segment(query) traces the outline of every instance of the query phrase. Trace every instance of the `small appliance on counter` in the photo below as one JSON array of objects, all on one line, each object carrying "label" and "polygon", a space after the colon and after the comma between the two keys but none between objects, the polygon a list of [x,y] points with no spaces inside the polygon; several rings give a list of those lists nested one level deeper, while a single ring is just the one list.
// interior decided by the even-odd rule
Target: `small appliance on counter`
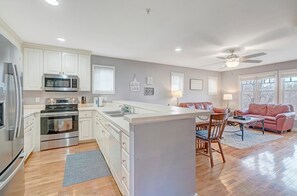
[{"label": "small appliance on counter", "polygon": [[82,96],[81,99],[81,104],[86,104],[87,103],[86,98],[86,96]]},{"label": "small appliance on counter", "polygon": [[103,97],[94,97],[94,106],[99,107],[103,107]]}]

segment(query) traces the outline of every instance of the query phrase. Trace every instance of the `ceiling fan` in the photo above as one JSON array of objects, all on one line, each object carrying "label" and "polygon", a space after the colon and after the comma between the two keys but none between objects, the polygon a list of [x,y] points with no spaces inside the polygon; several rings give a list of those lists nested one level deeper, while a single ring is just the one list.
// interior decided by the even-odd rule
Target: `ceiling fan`
[{"label": "ceiling fan", "polygon": [[249,55],[243,56],[239,56],[235,54],[236,49],[234,48],[230,49],[228,49],[227,52],[231,54],[225,57],[217,57],[217,58],[226,60],[225,61],[225,66],[222,68],[227,67],[232,68],[236,67],[241,63],[260,63],[263,61],[261,60],[254,60],[250,58],[253,58],[266,55],[266,53],[264,52],[257,53]]}]

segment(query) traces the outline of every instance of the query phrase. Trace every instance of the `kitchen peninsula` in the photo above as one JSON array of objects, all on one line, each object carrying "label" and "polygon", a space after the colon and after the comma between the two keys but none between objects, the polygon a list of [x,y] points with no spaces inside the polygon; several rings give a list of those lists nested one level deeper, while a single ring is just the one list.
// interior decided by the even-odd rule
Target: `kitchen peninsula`
[{"label": "kitchen peninsula", "polygon": [[[122,194],[125,195],[137,196],[179,195],[191,196],[195,195],[195,174],[195,117],[201,115],[208,115],[210,111],[200,110],[191,110],[191,109],[145,103],[126,101],[114,101],[101,107],[79,106],[79,136],[80,142],[92,139],[96,139],[101,151]],[[134,113],[121,116],[113,115],[120,110],[123,105],[133,108]],[[31,111],[36,112],[38,111],[27,106],[25,108],[25,116],[29,116]]]}]

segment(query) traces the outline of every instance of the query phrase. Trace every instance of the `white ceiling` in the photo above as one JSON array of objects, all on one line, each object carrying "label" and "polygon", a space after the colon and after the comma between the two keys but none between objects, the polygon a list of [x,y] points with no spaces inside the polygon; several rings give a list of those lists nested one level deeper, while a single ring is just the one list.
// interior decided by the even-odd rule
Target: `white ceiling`
[{"label": "white ceiling", "polygon": [[[60,6],[54,7],[47,4],[42,0],[0,0],[0,17],[26,42],[36,43],[90,50],[95,54],[106,56],[167,64],[220,71],[224,71],[229,69],[219,69],[225,64],[205,65],[223,62],[215,56],[226,56],[225,49],[233,47],[240,47],[239,54],[244,55],[265,51],[268,55],[256,58],[264,61],[260,64],[240,64],[239,68],[243,68],[297,59],[297,0],[291,0],[153,0],[60,0]],[[66,39],[66,43],[59,43],[55,38],[62,37]],[[177,47],[181,47],[183,52],[177,53],[173,50]],[[150,7],[151,13],[147,14],[145,9]]]}]

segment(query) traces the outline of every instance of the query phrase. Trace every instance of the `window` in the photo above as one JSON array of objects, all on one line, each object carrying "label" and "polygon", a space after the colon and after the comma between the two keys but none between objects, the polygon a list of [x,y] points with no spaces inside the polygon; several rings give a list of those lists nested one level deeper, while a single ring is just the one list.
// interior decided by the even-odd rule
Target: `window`
[{"label": "window", "polygon": [[280,89],[280,103],[293,105],[294,108],[297,108],[297,70],[287,70],[289,71],[284,71],[280,72],[280,84],[281,82]]},{"label": "window", "polygon": [[255,103],[272,104],[277,102],[276,98],[276,73],[274,72],[272,73],[264,73],[260,75],[246,76],[240,76],[239,78],[240,88],[240,92],[241,108],[244,109],[248,108],[249,104],[251,103]]},{"label": "window", "polygon": [[208,94],[211,95],[217,95],[218,91],[217,93],[218,89],[218,78],[216,77],[209,76],[208,79]]},{"label": "window", "polygon": [[179,91],[179,92],[183,93],[184,81],[184,74],[182,73],[171,72],[171,92],[175,91]]},{"label": "window", "polygon": [[92,75],[93,79],[92,86],[92,93],[95,94],[115,94],[115,67],[111,66],[95,65],[93,65]]}]

